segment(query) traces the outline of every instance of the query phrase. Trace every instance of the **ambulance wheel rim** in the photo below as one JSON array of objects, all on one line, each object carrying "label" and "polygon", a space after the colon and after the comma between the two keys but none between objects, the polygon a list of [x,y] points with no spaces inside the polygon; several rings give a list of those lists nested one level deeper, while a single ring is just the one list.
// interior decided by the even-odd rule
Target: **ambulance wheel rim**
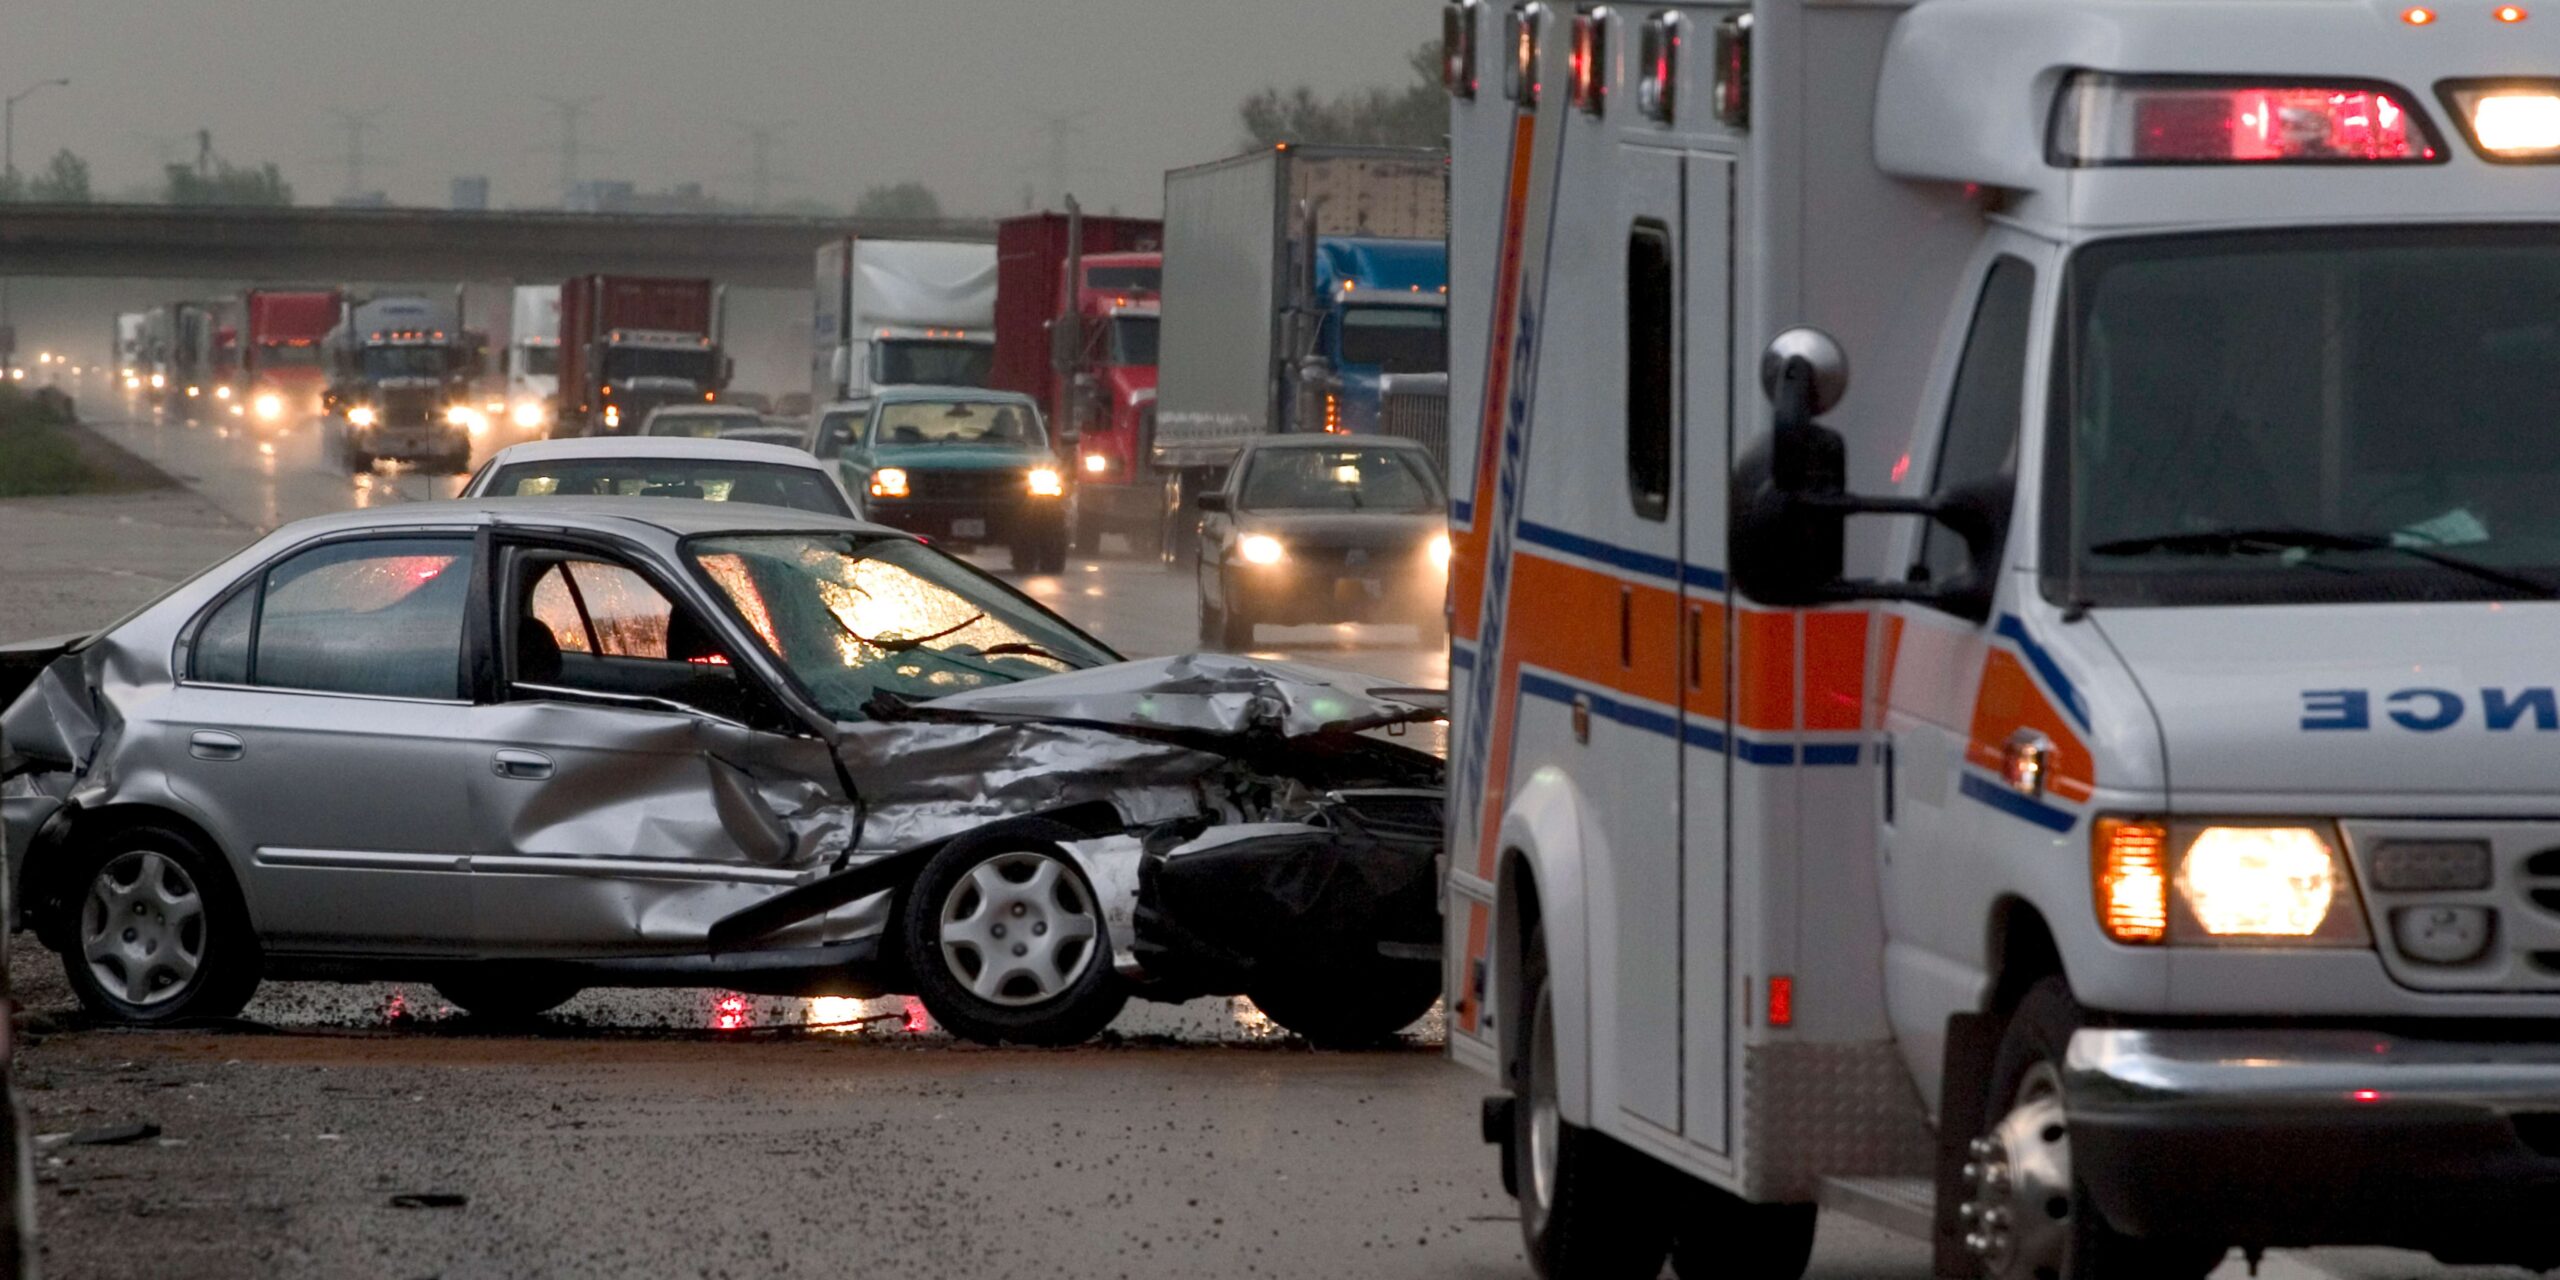
[{"label": "ambulance wheel rim", "polygon": [[1964,1175],[1968,1196],[1958,1210],[1966,1248],[1977,1259],[1980,1274],[1993,1280],[2051,1280],[2064,1274],[2069,1261],[2074,1201],[2068,1126],[2058,1074],[2050,1062],[2036,1062],[2022,1077],[2010,1110],[1983,1136],[1970,1143]]}]

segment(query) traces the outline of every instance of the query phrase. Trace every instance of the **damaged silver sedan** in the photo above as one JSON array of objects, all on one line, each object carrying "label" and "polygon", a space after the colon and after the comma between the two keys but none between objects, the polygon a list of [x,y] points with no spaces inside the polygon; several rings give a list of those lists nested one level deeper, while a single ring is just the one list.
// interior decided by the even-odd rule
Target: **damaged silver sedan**
[{"label": "damaged silver sedan", "polygon": [[293,524],[95,637],[0,650],[0,801],[26,926],[57,952],[86,1007],[112,1020],[157,1025],[236,1013],[262,978],[422,979],[474,1015],[533,1016],[592,986],[714,986],[775,995],[914,993],[955,1034],[989,1042],[1074,1043],[1103,1029],[1129,998],[1249,993],[1280,1024],[1324,1043],[1380,1039],[1422,1015],[1440,990],[1435,868],[1442,847],[1438,759],[1388,739],[1442,712],[1436,693],[1372,688],[1361,676],[1211,654],[1131,663],[994,578],[896,531],[806,513],[694,503],[489,500],[356,513]]}]

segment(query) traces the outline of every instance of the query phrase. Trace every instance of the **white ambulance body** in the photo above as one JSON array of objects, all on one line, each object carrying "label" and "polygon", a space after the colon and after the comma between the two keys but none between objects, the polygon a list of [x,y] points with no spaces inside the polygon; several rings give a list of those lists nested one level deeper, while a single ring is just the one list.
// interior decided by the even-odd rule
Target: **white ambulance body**
[{"label": "white ambulance body", "polygon": [[2560,1238],[2538,1228],[2560,1181],[2560,432],[2560,14],[2464,0],[2420,7],[2355,0],[1765,0],[1753,6],[1480,3],[1447,8],[1453,92],[1450,1052],[1502,1082],[1484,1117],[1516,1186],[1532,1260],[1551,1275],[1654,1275],[1668,1249],[1686,1274],[1794,1275],[1821,1201],[1933,1233],[1942,1275],[2200,1277],[2227,1248],[2386,1242],[2455,1257],[2560,1265]]}]

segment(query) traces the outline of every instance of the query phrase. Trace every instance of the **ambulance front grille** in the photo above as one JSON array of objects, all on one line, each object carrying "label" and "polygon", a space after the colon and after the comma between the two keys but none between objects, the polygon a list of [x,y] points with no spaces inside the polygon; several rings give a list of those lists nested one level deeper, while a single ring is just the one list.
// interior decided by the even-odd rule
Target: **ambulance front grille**
[{"label": "ambulance front grille", "polygon": [[2342,824],[2376,948],[2395,984],[2414,990],[2450,994],[2560,994],[2560,824],[2540,822],[2385,820],[2350,820]]}]

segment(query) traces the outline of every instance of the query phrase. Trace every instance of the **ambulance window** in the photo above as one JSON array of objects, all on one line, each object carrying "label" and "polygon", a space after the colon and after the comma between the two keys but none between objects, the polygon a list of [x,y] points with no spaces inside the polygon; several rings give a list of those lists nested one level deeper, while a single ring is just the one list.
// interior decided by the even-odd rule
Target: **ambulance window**
[{"label": "ambulance window", "polygon": [[[2014,473],[2020,431],[2034,282],[2034,270],[2022,260],[2004,256],[1994,263],[1984,285],[1959,368],[1944,431],[1934,488],[1937,492]],[[1930,582],[1946,583],[1964,574],[1968,559],[1961,539],[1933,523],[1924,533],[1920,560]]]},{"label": "ambulance window", "polygon": [[1629,241],[1627,273],[1627,465],[1634,510],[1645,519],[1666,520],[1670,507],[1673,460],[1675,277],[1670,231],[1662,223],[1638,222]]}]

